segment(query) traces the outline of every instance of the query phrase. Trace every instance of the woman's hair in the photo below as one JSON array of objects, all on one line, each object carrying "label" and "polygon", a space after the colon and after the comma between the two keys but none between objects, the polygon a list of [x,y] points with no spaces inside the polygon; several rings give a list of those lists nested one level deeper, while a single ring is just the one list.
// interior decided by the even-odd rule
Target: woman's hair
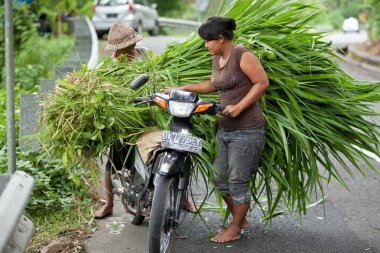
[{"label": "woman's hair", "polygon": [[210,17],[207,21],[200,26],[198,30],[198,33],[202,39],[208,41],[217,39],[219,35],[223,35],[226,39],[232,40],[234,36],[233,32],[236,28],[236,23],[234,19],[232,18],[213,16],[215,17]]}]

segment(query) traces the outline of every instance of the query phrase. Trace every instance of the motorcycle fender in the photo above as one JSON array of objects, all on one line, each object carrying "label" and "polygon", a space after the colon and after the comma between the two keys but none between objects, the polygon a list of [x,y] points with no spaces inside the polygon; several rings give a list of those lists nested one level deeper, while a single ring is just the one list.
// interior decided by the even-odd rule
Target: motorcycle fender
[{"label": "motorcycle fender", "polygon": [[[136,170],[137,174],[135,174],[134,178],[134,182],[136,177],[137,177],[140,179],[142,184],[147,185],[150,179],[151,169],[150,167],[145,164],[144,163],[142,159],[138,150],[137,148],[135,151],[134,163],[134,167]],[[136,184],[136,182],[133,183]]]},{"label": "motorcycle fender", "polygon": [[170,175],[176,173],[182,172],[183,171],[183,167],[186,156],[186,154],[178,152],[172,152],[163,152],[157,155],[157,157],[154,164],[154,168],[153,171],[158,174],[161,175]]}]

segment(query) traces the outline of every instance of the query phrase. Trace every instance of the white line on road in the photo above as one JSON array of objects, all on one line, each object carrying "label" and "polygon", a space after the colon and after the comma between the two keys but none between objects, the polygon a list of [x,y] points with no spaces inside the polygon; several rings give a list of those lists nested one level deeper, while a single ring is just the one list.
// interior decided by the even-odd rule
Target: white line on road
[{"label": "white line on road", "polygon": [[369,151],[358,147],[354,145],[353,146],[353,147],[361,152],[367,156],[373,159],[377,162],[380,163],[380,157],[373,153]]}]

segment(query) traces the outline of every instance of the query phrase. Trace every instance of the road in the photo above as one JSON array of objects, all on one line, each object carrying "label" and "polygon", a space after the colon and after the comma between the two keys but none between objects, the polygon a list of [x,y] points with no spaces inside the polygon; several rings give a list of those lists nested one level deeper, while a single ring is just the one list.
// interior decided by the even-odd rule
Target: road
[{"label": "road", "polygon": [[353,33],[333,32],[327,35],[324,39],[327,41],[332,41],[334,46],[336,47],[340,47],[341,48],[346,47],[349,45],[362,43],[367,41],[368,39],[368,34],[367,32],[362,30],[360,33]]},{"label": "road", "polygon": [[[231,243],[221,244],[212,243],[209,239],[211,233],[198,216],[187,214],[178,230],[179,237],[174,241],[171,253],[194,253],[207,252],[224,253],[240,253],[247,252],[251,253],[271,252],[292,253],[311,252],[309,253],[334,252],[356,253],[361,252],[380,252],[380,176],[368,169],[365,177],[355,172],[352,178],[349,174],[343,174],[344,179],[348,182],[350,192],[339,185],[331,183],[325,189],[325,194],[328,196],[324,206],[320,204],[308,209],[308,214],[301,218],[286,213],[273,219],[272,223],[269,227],[261,218],[259,210],[255,208],[248,216],[251,226],[249,230],[244,233],[242,239]],[[147,252],[148,221],[137,227],[130,224],[128,215],[124,213],[120,202],[116,201],[115,211],[112,217],[99,222],[99,228],[86,243],[86,252],[91,253],[109,252],[116,253],[134,252],[143,253]],[[368,71],[346,62],[340,62],[340,66],[352,77],[361,80],[380,81],[380,72]],[[223,219],[218,212],[209,210],[201,213],[212,231],[216,231],[217,227],[222,223]],[[164,44],[172,38],[150,37],[141,41],[141,45],[151,47],[154,52],[159,52]],[[193,187],[195,199],[199,200],[203,198],[202,183]],[[374,160],[373,164],[380,172],[380,163]],[[369,168],[365,163],[361,162],[362,168]],[[380,107],[376,105],[374,109],[380,113]]]}]

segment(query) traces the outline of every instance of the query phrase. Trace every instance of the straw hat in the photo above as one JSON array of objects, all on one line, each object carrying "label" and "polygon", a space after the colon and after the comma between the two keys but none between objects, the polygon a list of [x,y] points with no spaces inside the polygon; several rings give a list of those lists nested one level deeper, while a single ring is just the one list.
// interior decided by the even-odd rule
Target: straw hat
[{"label": "straw hat", "polygon": [[113,23],[110,29],[108,37],[108,44],[105,48],[105,50],[113,51],[116,50],[128,47],[129,46],[135,44],[142,39],[142,36],[135,31],[130,25],[124,24],[117,22],[119,23]]}]

